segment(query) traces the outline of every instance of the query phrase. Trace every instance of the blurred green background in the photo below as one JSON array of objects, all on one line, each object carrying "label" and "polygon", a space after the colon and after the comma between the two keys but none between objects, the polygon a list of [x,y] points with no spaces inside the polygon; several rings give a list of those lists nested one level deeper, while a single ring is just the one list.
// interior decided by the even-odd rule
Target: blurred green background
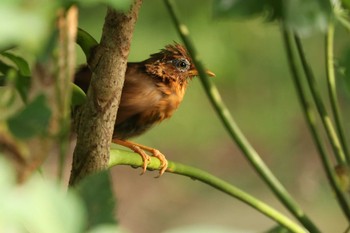
[{"label": "blurred green background", "polygon": [[[213,18],[211,0],[177,0],[176,4],[182,20],[188,27],[192,37],[208,69],[216,73],[214,81],[221,92],[222,96],[242,130],[265,161],[324,232],[343,232],[347,226],[329,188],[301,112],[287,65],[280,31],[278,23],[266,23],[262,17],[246,21],[221,20]],[[118,167],[113,170],[115,189],[119,203],[117,215],[121,225],[132,232],[145,233],[170,232],[170,229],[189,227],[194,225],[217,226],[231,232],[261,232],[275,225],[272,221],[245,205],[205,185],[189,179],[168,173],[155,180],[156,172],[149,172],[139,177],[140,170],[135,170],[128,167]],[[159,149],[171,160],[195,166],[208,171],[240,187],[285,213],[287,213],[248,164],[237,147],[229,138],[207,99],[199,80],[194,79],[190,84],[183,103],[173,118],[161,124],[134,141]],[[141,61],[173,41],[182,42],[178,36],[162,1],[152,0],[143,3],[133,38],[129,61]],[[319,33],[304,39],[307,52],[321,87],[325,89],[324,72],[323,35]],[[81,9],[79,26],[92,34],[96,39],[100,38],[105,12],[105,7]],[[338,56],[345,50],[349,35],[341,30],[337,30],[336,50]],[[344,118],[349,115],[349,98],[341,82],[340,97],[344,111]],[[79,51],[78,63],[84,63],[83,54]],[[349,130],[349,122],[345,122],[347,127]]]}]

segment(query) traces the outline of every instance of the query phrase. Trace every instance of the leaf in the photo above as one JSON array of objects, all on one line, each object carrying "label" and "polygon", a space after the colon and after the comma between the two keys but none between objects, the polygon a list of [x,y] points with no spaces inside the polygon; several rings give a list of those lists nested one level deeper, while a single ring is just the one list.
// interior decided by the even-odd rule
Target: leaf
[{"label": "leaf", "polygon": [[86,100],[86,95],[82,89],[78,86],[73,83],[72,84],[72,97],[71,104],[73,107],[76,106],[82,105]]},{"label": "leaf", "polygon": [[332,14],[332,8],[331,3],[327,0],[286,0],[282,1],[268,0],[214,0],[214,15],[218,17],[238,19],[245,19],[261,15],[270,21],[281,20],[285,23],[301,36],[305,36],[318,31],[325,31],[331,14]]},{"label": "leaf", "polygon": [[242,18],[246,18],[254,16],[256,16],[263,13],[266,4],[267,3],[261,0],[215,0],[214,3],[213,8],[215,17],[216,16],[223,17]]},{"label": "leaf", "polygon": [[32,137],[40,134],[44,134],[47,130],[49,123],[51,115],[51,111],[46,102],[46,99],[44,95],[39,95],[21,111],[16,114],[7,120],[7,123],[12,134],[18,138],[23,139],[28,139]]},{"label": "leaf", "polygon": [[6,57],[14,63],[17,67],[19,71],[22,76],[29,76],[31,75],[29,66],[25,59],[23,59],[23,58],[8,52],[4,52],[0,54]]},{"label": "leaf", "polygon": [[305,36],[309,35],[314,32],[326,30],[329,19],[332,12],[332,6],[328,0],[289,0],[285,2],[285,14],[283,20],[300,36]]},{"label": "leaf", "polygon": [[115,213],[116,204],[112,189],[112,186],[108,170],[93,174],[87,177],[78,185],[77,190],[84,202],[87,208],[88,216],[88,229],[92,229],[92,228],[101,224],[116,224]]},{"label": "leaf", "polygon": [[86,57],[86,60],[89,60],[93,48],[98,45],[98,43],[89,33],[84,30],[80,28],[78,28],[77,37],[76,43],[80,46],[84,53]]},{"label": "leaf", "polygon": [[5,1],[1,1],[0,14],[0,50],[17,45],[25,49],[32,51],[38,51],[47,37],[51,27],[53,27],[56,14],[56,10],[59,6],[59,1],[48,1],[42,0],[30,1],[30,4],[19,0]]},{"label": "leaf", "polygon": [[15,68],[7,64],[0,60],[0,72],[5,75],[6,74],[10,71],[9,70],[13,69]]},{"label": "leaf", "polygon": [[11,232],[60,233],[81,233],[84,225],[84,211],[82,203],[74,193],[68,191],[68,193],[55,183],[47,180],[43,180],[41,176],[32,176],[30,180],[20,186],[16,185],[15,173],[12,168],[0,153],[0,232]]}]

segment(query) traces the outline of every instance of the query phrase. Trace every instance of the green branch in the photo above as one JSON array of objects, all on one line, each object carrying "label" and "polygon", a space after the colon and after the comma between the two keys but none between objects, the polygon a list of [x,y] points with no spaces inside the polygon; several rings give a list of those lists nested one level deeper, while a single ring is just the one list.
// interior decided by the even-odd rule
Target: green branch
[{"label": "green branch", "polygon": [[343,128],[344,130],[343,124],[342,126],[341,116],[338,103],[336,87],[336,84],[334,68],[334,54],[333,50],[334,30],[334,26],[331,21],[328,26],[328,29],[326,37],[326,43],[325,47],[326,51],[326,66],[327,80],[330,102],[334,118],[335,124],[340,141],[342,147],[345,155],[346,160],[349,165],[350,159],[349,151],[345,134]]},{"label": "green branch", "polygon": [[[275,221],[287,229],[292,232],[298,232],[303,233],[307,232],[307,231],[276,210],[272,208],[268,205],[241,190],[227,182],[209,173],[194,167],[169,161],[169,165],[166,172],[182,175],[209,185],[214,188],[233,197],[238,199],[247,204],[271,219]],[[136,153],[117,149],[111,149],[110,154],[110,159],[109,166],[110,168],[117,165],[129,165],[133,167],[142,167],[143,162],[140,156]],[[155,170],[160,168],[160,162],[156,157],[151,157],[151,160],[148,166],[148,170]]]},{"label": "green branch", "polygon": [[174,7],[170,0],[164,0],[165,3],[178,32],[179,33],[193,60],[194,64],[198,71],[200,76],[200,79],[207,95],[220,119],[231,137],[237,144],[242,151],[249,162],[278,198],[284,205],[303,225],[306,228],[313,232],[320,232],[304,212],[290,195],[262,160],[258,153],[254,149],[245,137],[234,120],[225,104],[223,103],[218,90],[212,81],[208,77],[197,53],[189,36],[189,31],[187,27],[180,22],[174,10]]},{"label": "green branch", "polygon": [[321,118],[321,121],[326,131],[326,134],[329,140],[337,160],[340,165],[346,165],[346,160],[343,149],[341,146],[338,136],[334,128],[333,124],[324,104],[319,90],[317,86],[316,80],[310,67],[307,61],[302,45],[300,38],[294,34],[294,38],[296,43],[298,53],[307,79],[308,85],[317,108],[319,114]]},{"label": "green branch", "polygon": [[283,28],[283,34],[284,42],[286,49],[288,61],[291,71],[293,80],[304,114],[306,121],[311,133],[317,149],[320,155],[323,167],[326,173],[329,182],[332,188],[335,192],[338,202],[344,213],[347,216],[348,220],[350,215],[349,208],[348,199],[346,195],[342,190],[339,184],[331,162],[328,157],[325,149],[322,143],[321,134],[317,128],[316,121],[316,110],[310,103],[307,99],[307,96],[303,87],[302,80],[298,68],[296,58],[293,52],[293,35],[287,28]]}]

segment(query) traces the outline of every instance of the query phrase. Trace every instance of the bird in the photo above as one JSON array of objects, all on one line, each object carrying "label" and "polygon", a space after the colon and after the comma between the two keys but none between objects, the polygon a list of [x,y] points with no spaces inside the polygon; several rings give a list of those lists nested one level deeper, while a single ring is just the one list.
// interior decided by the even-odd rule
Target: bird
[{"label": "bird", "polygon": [[[165,172],[168,166],[168,162],[165,156],[157,149],[129,141],[130,138],[141,135],[147,131],[153,126],[171,117],[178,108],[183,99],[189,80],[199,75],[188,52],[184,46],[175,42],[167,45],[157,53],[151,54],[148,59],[138,62],[128,62],[125,75],[125,79],[118,110],[112,138],[112,142],[128,148],[139,154],[142,158],[143,162],[141,175],[146,171],[150,158],[146,151],[150,153],[160,161],[159,177]],[[92,74],[88,66],[84,65],[75,73],[74,83],[87,93],[91,79]],[[207,69],[206,73],[210,76],[215,76],[215,74]]]}]

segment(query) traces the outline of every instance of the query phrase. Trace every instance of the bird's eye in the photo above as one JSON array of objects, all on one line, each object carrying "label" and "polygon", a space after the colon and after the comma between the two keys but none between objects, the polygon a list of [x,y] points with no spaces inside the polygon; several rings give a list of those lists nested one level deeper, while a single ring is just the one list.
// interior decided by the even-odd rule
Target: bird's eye
[{"label": "bird's eye", "polygon": [[190,64],[188,60],[186,59],[174,59],[172,62],[178,70],[183,72],[188,70],[190,68]]}]

